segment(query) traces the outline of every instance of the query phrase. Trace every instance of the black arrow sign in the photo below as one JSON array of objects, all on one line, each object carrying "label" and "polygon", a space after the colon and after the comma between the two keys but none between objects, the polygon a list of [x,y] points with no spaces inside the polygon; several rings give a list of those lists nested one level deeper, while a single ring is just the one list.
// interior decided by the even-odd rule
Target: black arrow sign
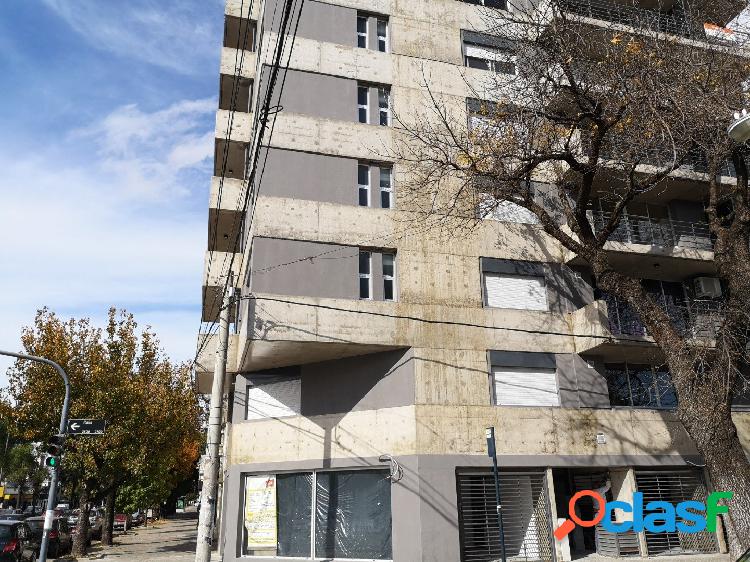
[{"label": "black arrow sign", "polygon": [[68,421],[67,426],[67,432],[72,435],[103,435],[106,427],[106,420],[88,419],[73,419]]}]

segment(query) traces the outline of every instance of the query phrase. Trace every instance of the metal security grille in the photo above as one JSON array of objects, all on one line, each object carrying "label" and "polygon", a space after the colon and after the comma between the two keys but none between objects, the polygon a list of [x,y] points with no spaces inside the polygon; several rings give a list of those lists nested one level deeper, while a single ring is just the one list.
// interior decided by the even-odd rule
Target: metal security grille
[{"label": "metal security grille", "polygon": [[[689,500],[706,502],[707,492],[700,474],[694,471],[674,471],[670,472],[650,471],[636,471],[636,480],[638,491],[643,493],[644,506],[651,501],[665,501],[675,504]],[[646,530],[645,535],[649,555],[687,553],[710,553],[717,552],[718,548],[715,534],[706,531],[692,534],[678,533],[650,533]]]},{"label": "metal security grille", "polygon": [[[512,561],[549,562],[553,560],[552,531],[549,511],[549,501],[543,472],[513,473],[500,473],[501,498],[507,559]],[[489,472],[458,474],[459,518],[462,562],[493,562],[500,559],[501,554],[493,475]]]}]

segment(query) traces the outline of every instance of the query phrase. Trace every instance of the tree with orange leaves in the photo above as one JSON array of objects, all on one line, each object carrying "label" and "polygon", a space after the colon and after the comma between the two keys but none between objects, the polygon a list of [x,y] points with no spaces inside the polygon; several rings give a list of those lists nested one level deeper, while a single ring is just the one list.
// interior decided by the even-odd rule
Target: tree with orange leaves
[{"label": "tree with orange leaves", "polygon": [[[149,498],[153,502],[165,500],[174,486],[194,469],[201,441],[199,403],[191,384],[188,366],[174,364],[164,354],[155,335],[148,328],[139,335],[133,315],[110,308],[106,329],[102,330],[92,325],[88,319],[63,321],[47,308],[38,312],[33,326],[23,330],[22,341],[25,353],[46,357],[59,363],[69,375],[72,389],[70,417],[106,419],[108,428],[103,436],[77,436],[67,438],[63,460],[63,484],[79,498],[80,513],[74,555],[85,554],[89,523],[89,508],[92,502],[105,500],[105,516],[102,526],[103,543],[110,544],[116,496],[119,489],[145,484],[158,491]],[[13,411],[13,422],[20,436],[27,441],[43,441],[55,433],[63,396],[62,381],[44,365],[18,361],[10,371],[10,396],[16,405]]]}]

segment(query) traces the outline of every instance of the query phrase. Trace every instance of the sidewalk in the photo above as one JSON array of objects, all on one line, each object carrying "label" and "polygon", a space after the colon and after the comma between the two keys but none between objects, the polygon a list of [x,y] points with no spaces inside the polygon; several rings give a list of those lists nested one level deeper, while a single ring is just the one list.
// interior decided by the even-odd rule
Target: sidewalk
[{"label": "sidewalk", "polygon": [[[195,556],[197,518],[193,516],[162,520],[146,527],[141,526],[124,534],[115,535],[114,546],[106,547],[99,545],[92,547],[89,554],[78,560],[98,560],[128,562],[194,562]],[[212,558],[212,562],[220,559],[215,553]]]}]

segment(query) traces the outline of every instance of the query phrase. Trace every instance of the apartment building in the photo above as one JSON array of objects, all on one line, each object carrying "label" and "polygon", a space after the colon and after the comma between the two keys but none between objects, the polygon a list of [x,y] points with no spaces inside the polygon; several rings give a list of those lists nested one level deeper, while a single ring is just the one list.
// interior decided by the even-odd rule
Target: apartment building
[{"label": "apartment building", "polygon": [[[676,398],[654,343],[630,308],[596,289],[584,265],[541,231],[532,215],[511,206],[496,207],[470,234],[452,238],[407,226],[400,207],[401,164],[388,158],[395,140],[394,115],[416,112],[424,101],[424,75],[439,94],[472,111],[471,84],[494,72],[514,72],[513,48],[481,32],[486,9],[508,9],[504,0],[306,0],[296,27],[300,2],[293,4],[290,30],[296,30],[288,71],[280,71],[268,111],[259,111],[272,76],[271,64],[287,2],[227,0],[216,130],[216,161],[209,202],[209,239],[203,290],[203,322],[215,322],[230,263],[236,292],[228,357],[218,542],[224,560],[339,559],[445,562],[493,561],[500,557],[499,528],[484,428],[496,427],[506,551],[510,560],[565,560],[587,552],[623,556],[726,553],[723,533],[608,534],[601,528],[577,529],[561,544],[551,536],[575,491],[609,486],[608,497],[627,501],[637,489],[648,498],[675,501],[703,498],[711,487],[692,442],[672,413]],[[704,221],[702,177],[693,172],[678,176],[660,200],[635,201],[609,243],[618,263],[634,272],[649,272],[649,286],[690,331],[711,334],[710,301],[723,290],[714,276],[712,241]],[[680,35],[693,33],[676,8],[575,0],[569,9],[593,25],[606,19],[626,24],[633,10],[650,10],[661,29]],[[200,335],[196,385],[210,393],[216,335]],[[264,140],[254,172],[247,165],[262,118],[275,123]],[[750,416],[737,409],[736,423],[745,440],[750,434]],[[604,203],[591,211],[593,225],[602,225],[609,211]],[[594,506],[582,503],[582,518],[592,515]],[[248,185],[258,196],[245,206]]]}]

